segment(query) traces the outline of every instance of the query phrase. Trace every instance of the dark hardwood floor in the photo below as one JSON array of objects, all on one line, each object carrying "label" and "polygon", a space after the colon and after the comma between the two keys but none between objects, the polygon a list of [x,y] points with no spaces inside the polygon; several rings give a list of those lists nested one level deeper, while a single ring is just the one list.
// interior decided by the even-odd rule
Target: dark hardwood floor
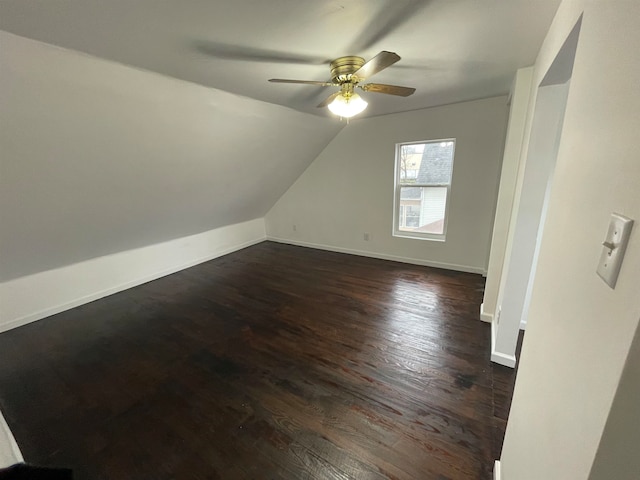
[{"label": "dark hardwood floor", "polygon": [[72,467],[77,480],[127,479],[490,479],[494,461],[499,456],[513,385],[514,371],[489,362],[490,326],[477,320],[485,280],[480,276],[265,242],[235,253],[0,335],[0,406],[28,462],[43,465]]}]

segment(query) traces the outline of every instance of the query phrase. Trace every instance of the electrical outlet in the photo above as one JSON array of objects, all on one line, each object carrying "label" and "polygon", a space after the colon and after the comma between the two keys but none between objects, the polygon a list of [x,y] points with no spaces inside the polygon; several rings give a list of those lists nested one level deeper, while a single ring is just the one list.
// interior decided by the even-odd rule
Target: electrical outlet
[{"label": "electrical outlet", "polygon": [[297,226],[298,225],[294,224],[292,225],[292,229],[294,232],[297,231]]},{"label": "electrical outlet", "polygon": [[370,233],[366,232],[368,233],[364,233],[364,237],[363,235],[365,241],[369,241],[370,239]]}]

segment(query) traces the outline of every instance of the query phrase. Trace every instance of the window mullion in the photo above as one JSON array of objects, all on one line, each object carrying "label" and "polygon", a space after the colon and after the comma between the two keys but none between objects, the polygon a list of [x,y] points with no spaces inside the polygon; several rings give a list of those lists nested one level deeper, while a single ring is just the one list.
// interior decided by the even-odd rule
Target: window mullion
[{"label": "window mullion", "polygon": [[436,187],[449,187],[450,185],[446,183],[441,183],[419,184],[407,184],[399,183],[398,186],[404,188],[409,188],[413,187],[417,188]]}]

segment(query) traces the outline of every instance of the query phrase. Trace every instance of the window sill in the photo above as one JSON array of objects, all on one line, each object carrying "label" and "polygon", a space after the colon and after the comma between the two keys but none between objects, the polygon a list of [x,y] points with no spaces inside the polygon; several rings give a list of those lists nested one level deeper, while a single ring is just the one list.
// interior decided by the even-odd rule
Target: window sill
[{"label": "window sill", "polygon": [[424,240],[438,242],[446,242],[446,234],[441,235],[437,235],[419,234],[408,232],[399,232],[397,231],[392,234],[394,237],[411,239],[416,240]]}]

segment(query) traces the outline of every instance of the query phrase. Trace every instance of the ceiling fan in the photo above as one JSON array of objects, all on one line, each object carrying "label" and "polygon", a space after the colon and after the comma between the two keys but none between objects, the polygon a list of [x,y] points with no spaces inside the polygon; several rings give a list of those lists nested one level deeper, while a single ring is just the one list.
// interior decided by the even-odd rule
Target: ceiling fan
[{"label": "ceiling fan", "polygon": [[339,116],[347,119],[362,112],[369,104],[356,93],[354,89],[359,88],[366,92],[380,93],[406,97],[411,95],[415,92],[415,88],[375,83],[368,83],[362,84],[361,82],[399,61],[401,57],[393,52],[383,51],[365,63],[363,58],[356,56],[346,56],[335,59],[330,64],[331,80],[326,82],[301,80],[281,79],[269,79],[270,82],[340,87],[339,91],[332,94],[317,106],[319,108],[328,107],[330,111]]}]

